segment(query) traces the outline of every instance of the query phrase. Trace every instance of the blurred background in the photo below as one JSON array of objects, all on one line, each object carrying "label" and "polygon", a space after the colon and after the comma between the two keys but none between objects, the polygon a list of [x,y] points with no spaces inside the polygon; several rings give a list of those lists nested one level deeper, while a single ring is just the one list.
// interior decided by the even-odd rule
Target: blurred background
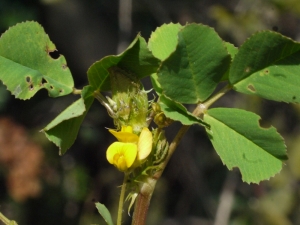
[{"label": "blurred background", "polygon": [[[15,100],[1,83],[0,88],[0,211],[21,225],[76,225],[105,224],[96,211],[94,203],[98,201],[105,204],[111,211],[115,219],[120,187],[123,179],[122,174],[107,162],[105,156],[106,148],[115,140],[107,131],[106,127],[112,128],[113,124],[105,109],[95,101],[82,126],[77,140],[71,149],[63,156],[58,156],[58,149],[51,143],[39,131],[76,99],[75,95],[51,100],[44,89],[29,101]],[[229,1],[217,0],[116,0],[0,0],[0,34],[16,23],[28,20],[34,20],[40,22],[58,49],[58,53],[64,55],[73,74],[76,88],[81,88],[87,84],[86,72],[90,65],[105,56],[120,53],[134,38],[140,32],[147,41],[155,28],[165,23],[202,23],[213,27],[223,39],[239,46],[254,32],[265,29],[274,30],[294,39],[300,41],[300,4],[298,0],[233,0]],[[286,140],[289,159],[285,164],[281,173],[259,185],[243,183],[238,170],[228,171],[212,147],[203,129],[197,125],[191,128],[176,151],[156,188],[150,207],[147,225],[254,225],[285,225],[300,224],[300,106],[274,102],[231,92],[213,106],[234,107],[250,110],[262,116],[264,126],[274,125]],[[181,125],[174,123],[168,133],[169,141]],[[130,224],[130,217],[124,214],[125,224]],[[150,89],[149,80],[145,80],[145,87]]]}]

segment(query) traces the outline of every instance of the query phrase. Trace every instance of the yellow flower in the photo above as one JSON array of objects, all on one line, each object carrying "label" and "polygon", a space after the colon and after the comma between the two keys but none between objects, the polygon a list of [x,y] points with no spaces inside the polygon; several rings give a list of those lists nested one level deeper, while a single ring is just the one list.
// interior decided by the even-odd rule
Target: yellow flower
[{"label": "yellow flower", "polygon": [[122,126],[121,131],[119,132],[112,130],[108,130],[119,140],[113,143],[109,146],[107,150],[106,155],[108,162],[112,164],[120,170],[124,172],[134,165],[140,165],[141,161],[147,158],[151,151],[152,147],[152,134],[147,127],[142,129],[140,136],[134,134],[131,126]]}]

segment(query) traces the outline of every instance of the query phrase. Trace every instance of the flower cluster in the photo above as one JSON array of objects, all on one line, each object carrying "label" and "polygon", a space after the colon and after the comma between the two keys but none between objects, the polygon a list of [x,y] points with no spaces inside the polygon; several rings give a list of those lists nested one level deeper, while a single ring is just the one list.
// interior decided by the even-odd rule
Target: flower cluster
[{"label": "flower cluster", "polygon": [[126,172],[128,169],[133,168],[139,165],[147,158],[150,153],[152,149],[152,145],[153,139],[152,134],[147,127],[143,128],[139,136],[133,133],[133,128],[130,126],[122,126],[121,131],[109,130],[118,140],[110,145],[107,150],[106,155],[108,162],[112,164],[122,172]]}]

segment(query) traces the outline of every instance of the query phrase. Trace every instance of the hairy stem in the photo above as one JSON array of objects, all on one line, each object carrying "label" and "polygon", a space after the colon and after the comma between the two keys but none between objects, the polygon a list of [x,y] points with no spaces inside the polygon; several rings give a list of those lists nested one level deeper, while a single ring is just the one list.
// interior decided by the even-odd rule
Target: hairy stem
[{"label": "hairy stem", "polygon": [[151,198],[157,181],[156,179],[152,177],[148,177],[140,186],[140,191],[136,200],[134,212],[133,216],[132,225],[144,225],[146,222],[146,218],[148,210],[150,203]]},{"label": "hairy stem", "polygon": [[126,188],[127,178],[128,180],[128,175],[126,174],[125,173],[123,183],[121,187],[121,190],[119,202],[117,218],[117,225],[121,225],[122,221],[123,205],[125,196]]}]

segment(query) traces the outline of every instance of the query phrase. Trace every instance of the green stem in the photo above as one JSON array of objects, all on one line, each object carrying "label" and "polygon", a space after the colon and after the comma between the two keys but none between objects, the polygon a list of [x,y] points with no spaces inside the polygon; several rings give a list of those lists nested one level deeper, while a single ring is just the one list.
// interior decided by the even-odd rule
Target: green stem
[{"label": "green stem", "polygon": [[204,102],[197,105],[197,106],[193,112],[193,116],[194,115],[198,117],[202,117],[206,110],[215,102],[229,91],[232,89],[232,86],[228,84],[224,87],[218,92],[214,95]]},{"label": "green stem", "polygon": [[81,94],[82,90],[74,88],[73,89],[73,94],[78,95],[76,94]]},{"label": "green stem", "polygon": [[[207,108],[208,108],[215,102],[229,91],[232,89],[232,86],[228,84],[227,85],[214,95],[210,98],[204,102],[202,104]],[[197,111],[195,115],[194,113],[194,115],[198,116],[200,115],[197,115]]]},{"label": "green stem", "polygon": [[123,183],[121,187],[121,190],[119,202],[117,218],[117,225],[121,225],[122,221],[123,206],[125,195],[126,189],[126,185],[128,177],[128,176],[125,172]]},{"label": "green stem", "polygon": [[17,223],[15,221],[11,220],[10,220],[7,218],[0,212],[0,221],[1,221],[6,225],[17,225]]},{"label": "green stem", "polygon": [[[139,194],[136,200],[134,213],[132,223],[132,225],[144,225],[146,221],[146,218],[151,198],[157,181],[161,176],[169,161],[183,137],[186,133],[190,127],[190,125],[183,125],[179,130],[177,134],[171,143],[169,147],[168,154],[165,160],[159,165],[160,169],[153,176],[148,178],[141,186]],[[198,116],[198,117],[204,114],[208,107],[212,105],[216,101],[220,98],[232,88],[229,84],[223,88],[217,93],[206,101],[198,105],[193,112],[193,115]]]},{"label": "green stem", "polygon": [[[188,130],[190,127],[190,125],[183,125],[178,132],[174,139],[171,143],[169,148],[168,155],[166,159],[160,166],[161,170],[157,172],[156,180],[157,178],[158,180],[161,175],[169,160],[173,154],[175,150],[179,144],[182,138]],[[200,117],[208,108],[210,106],[216,101],[220,98],[230,90],[231,90],[231,86],[229,85],[227,85],[206,101],[198,105],[193,112],[193,115]]]}]

